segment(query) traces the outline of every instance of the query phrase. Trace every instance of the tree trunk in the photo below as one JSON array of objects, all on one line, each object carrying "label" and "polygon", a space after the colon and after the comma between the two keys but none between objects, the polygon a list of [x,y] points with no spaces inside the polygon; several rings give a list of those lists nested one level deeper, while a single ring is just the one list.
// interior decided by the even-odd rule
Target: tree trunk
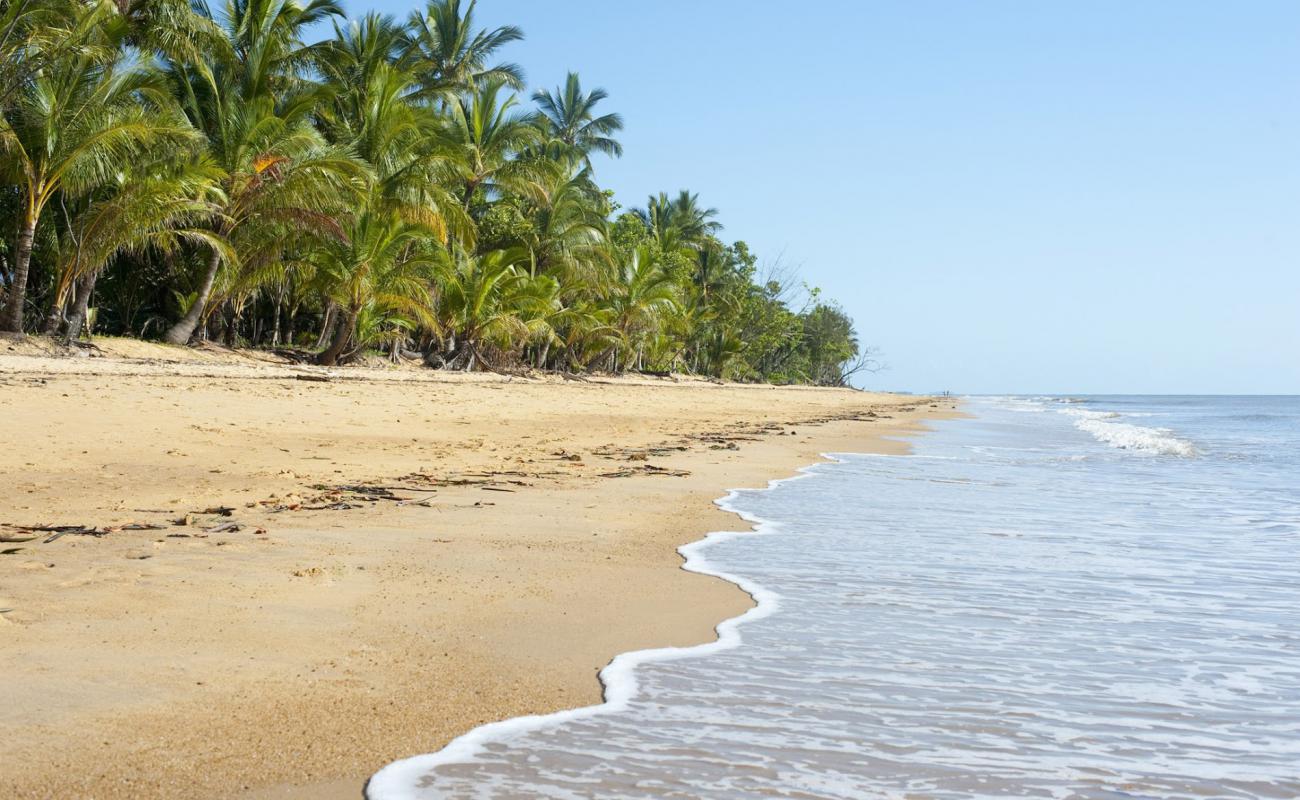
[{"label": "tree trunk", "polygon": [[17,239],[13,279],[4,310],[3,319],[0,323],[0,331],[22,334],[24,327],[24,310],[27,286],[36,222],[34,215],[28,215],[24,222]]},{"label": "tree trunk", "polygon": [[225,330],[224,344],[233,349],[237,346],[239,329],[242,313],[242,309],[236,306],[232,303],[227,302],[226,305],[229,309],[229,322]]},{"label": "tree trunk", "polygon": [[295,320],[297,312],[297,307],[291,303],[286,309],[286,315],[285,344],[291,347],[295,346],[296,341],[295,332]]},{"label": "tree trunk", "polygon": [[76,285],[76,294],[72,312],[68,319],[67,326],[67,338],[70,343],[80,337],[82,328],[88,317],[88,310],[98,275],[98,270],[88,274],[79,279]]},{"label": "tree trunk", "polygon": [[43,325],[42,334],[51,337],[56,336],[63,328],[66,321],[65,311],[69,293],[60,286],[52,303],[48,314]]},{"label": "tree trunk", "polygon": [[336,366],[339,357],[343,352],[352,338],[357,318],[358,312],[349,310],[342,316],[334,333],[333,340],[327,349],[319,355],[317,363],[323,366]]},{"label": "tree trunk", "polygon": [[271,346],[276,347],[280,346],[281,330],[281,313],[283,304],[284,292],[283,283],[277,291],[273,308],[273,317],[274,317],[271,341]]},{"label": "tree trunk", "polygon": [[221,257],[219,251],[213,250],[207,268],[200,290],[194,302],[183,318],[169,329],[162,339],[169,344],[184,345],[190,341],[202,317],[213,287],[221,261]]},{"label": "tree trunk", "polygon": [[321,331],[319,335],[314,349],[320,350],[324,345],[333,329],[334,318],[336,307],[332,301],[327,303],[321,327]]}]

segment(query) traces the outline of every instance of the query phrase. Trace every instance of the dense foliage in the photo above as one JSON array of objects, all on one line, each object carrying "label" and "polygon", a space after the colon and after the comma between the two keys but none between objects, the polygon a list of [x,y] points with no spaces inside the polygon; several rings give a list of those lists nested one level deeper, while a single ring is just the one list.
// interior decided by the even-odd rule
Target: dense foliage
[{"label": "dense foliage", "polygon": [[[377,15],[346,21],[334,0],[226,0],[218,6],[181,0],[0,0],[0,330],[79,338],[90,330],[160,338],[175,344],[206,340],[298,351],[328,366],[374,351],[448,368],[680,371],[731,379],[840,384],[861,358],[852,323],[839,308],[782,281],[759,277],[755,256],[742,242],[724,243],[716,213],[691,192],[651,196],[645,206],[625,212],[595,180],[595,160],[622,156],[620,116],[606,112],[607,94],[570,73],[561,85],[521,102],[523,71],[499,55],[522,31],[476,27],[474,0],[434,0],[404,21]],[[309,43],[322,24],[333,24],[333,37]]]}]

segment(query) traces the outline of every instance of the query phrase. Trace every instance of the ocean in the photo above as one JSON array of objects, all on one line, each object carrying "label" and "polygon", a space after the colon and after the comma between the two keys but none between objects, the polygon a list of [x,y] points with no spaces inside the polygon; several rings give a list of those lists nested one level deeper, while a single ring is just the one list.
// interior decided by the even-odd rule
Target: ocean
[{"label": "ocean", "polygon": [[601,706],[486,725],[433,754],[394,763],[370,780],[370,800],[445,798],[1297,798],[1300,787],[1300,397],[977,397],[964,402],[971,418],[938,422],[907,457],[845,454],[764,489],[735,491],[720,503],[756,524],[752,534],[720,534],[685,548],[689,568],[733,579],[759,600],[755,610],[721,625],[719,642],[697,648],[647,651],[620,656],[603,673],[607,702]]}]

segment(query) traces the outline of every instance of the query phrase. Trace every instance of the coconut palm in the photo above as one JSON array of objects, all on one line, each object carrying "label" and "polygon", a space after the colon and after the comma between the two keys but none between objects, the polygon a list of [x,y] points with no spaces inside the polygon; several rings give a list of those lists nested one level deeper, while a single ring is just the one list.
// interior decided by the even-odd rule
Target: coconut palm
[{"label": "coconut palm", "polygon": [[[224,203],[215,233],[230,240],[249,269],[280,257],[286,245],[306,233],[343,237],[339,216],[365,191],[368,179],[364,166],[344,148],[330,145],[313,125],[312,113],[322,97],[321,89],[303,77],[320,47],[303,44],[303,28],[339,12],[333,0],[255,0],[226,4],[223,26],[234,57],[176,69],[174,75],[187,114],[206,133],[211,160],[221,169]],[[163,340],[177,345],[188,342],[204,318],[225,255],[214,248],[209,255],[193,300],[183,317],[166,332]]]},{"label": "coconut palm", "polygon": [[561,144],[586,165],[590,167],[590,154],[596,151],[612,157],[621,157],[624,148],[612,135],[624,128],[621,115],[613,113],[596,116],[594,107],[609,96],[601,87],[584,94],[577,72],[569,72],[564,87],[557,87],[555,91],[539,90],[532,95],[541,112],[543,125],[550,137]]},{"label": "coconut palm", "polygon": [[346,27],[336,26],[336,36],[318,55],[333,98],[323,115],[329,134],[364,159],[371,166],[373,181],[362,212],[347,226],[345,241],[325,247],[328,294],[339,314],[332,341],[320,357],[321,364],[334,364],[361,331],[382,332],[386,314],[393,315],[391,331],[396,338],[421,324],[432,326],[429,283],[448,257],[444,248],[451,237],[464,246],[473,244],[472,224],[460,202],[437,181],[448,169],[440,141],[441,121],[429,106],[413,104],[414,75],[390,58],[400,35],[390,19],[373,15]]},{"label": "coconut palm", "polygon": [[[755,259],[741,243],[722,243],[717,213],[689,191],[651,196],[644,207],[609,219],[619,205],[594,179],[594,154],[620,156],[621,117],[606,110],[607,92],[584,87],[577,73],[533,96],[536,110],[518,107],[523,71],[503,58],[503,48],[523,37],[517,27],[480,28],[475,0],[432,0],[406,20],[371,14],[351,22],[340,18],[340,0],[0,0],[0,219],[15,221],[0,246],[0,327],[23,329],[24,313],[40,301],[48,332],[76,336],[89,315],[93,292],[108,330],[130,331],[173,319],[164,339],[178,344],[217,333],[230,343],[295,341],[295,327],[313,326],[321,363],[337,363],[376,343],[391,347],[392,357],[417,346],[430,362],[456,367],[680,368],[744,379],[844,381],[843,360],[856,350],[850,321],[814,295],[796,312],[784,280],[755,282]],[[332,21],[335,35],[322,42],[309,35]]]},{"label": "coconut palm", "polygon": [[541,134],[531,114],[515,112],[517,101],[514,95],[502,97],[505,84],[494,80],[475,90],[467,97],[461,97],[449,104],[449,113],[444,132],[450,167],[460,185],[461,200],[465,208],[469,209],[478,191],[490,196],[505,193],[534,195],[538,192],[537,181],[547,173],[555,171],[555,166],[541,159],[517,157],[522,153],[541,142]]},{"label": "coconut palm", "polygon": [[665,253],[683,247],[699,249],[704,247],[708,239],[723,228],[716,220],[717,210],[713,208],[702,208],[698,201],[698,195],[682,189],[676,198],[669,199],[668,195],[662,192],[649,198],[645,208],[634,212],[650,230]]},{"label": "coconut palm", "polygon": [[68,55],[71,49],[84,46],[84,31],[77,31],[80,16],[73,6],[73,0],[11,0],[0,7],[0,109],[6,108],[20,90],[44,65],[61,56]]},{"label": "coconut palm", "polygon": [[[176,163],[168,160],[123,171],[115,179],[111,190],[102,190],[99,197],[72,221],[67,234],[74,242],[57,265],[55,298],[44,331],[53,336],[66,326],[68,340],[77,338],[86,319],[87,307],[100,271],[114,258],[124,254],[175,254],[187,243],[226,253],[227,242],[212,234],[210,226],[221,205],[219,185],[220,173],[208,160],[200,159]],[[65,317],[65,308],[71,299],[71,313]]]},{"label": "coconut palm", "polygon": [[198,12],[192,0],[112,0],[117,7],[126,27],[126,44],[146,53],[155,53],[170,63],[198,64],[215,52],[227,57],[229,44],[220,27],[210,18]]},{"label": "coconut palm", "polygon": [[450,236],[465,245],[473,245],[473,223],[459,199],[443,185],[453,179],[454,167],[444,139],[444,120],[431,108],[414,102],[415,77],[410,70],[392,59],[402,33],[390,18],[373,14],[345,26],[336,26],[336,37],[322,46],[316,60],[332,99],[318,115],[330,140],[352,151],[371,168],[376,193],[394,212],[431,226],[445,242]]},{"label": "coconut palm", "polygon": [[634,249],[618,267],[609,293],[604,302],[612,313],[612,323],[622,337],[626,364],[639,368],[644,348],[644,336],[654,330],[662,317],[678,308],[678,288],[672,278],[655,259],[655,254],[646,247]]},{"label": "coconut palm", "polygon": [[74,201],[112,182],[122,166],[151,148],[195,146],[199,136],[177,110],[161,74],[131,58],[120,47],[121,19],[114,5],[76,6],[78,46],[71,46],[36,72],[15,94],[0,123],[0,169],[17,187],[22,198],[11,283],[0,329],[21,334],[24,326],[26,295],[35,231],[48,205],[57,196]]},{"label": "coconut palm", "polygon": [[515,26],[502,26],[490,31],[475,29],[474,14],[477,0],[471,0],[463,12],[461,0],[430,0],[424,11],[411,13],[403,40],[403,60],[418,78],[418,97],[429,102],[448,103],[459,94],[466,93],[493,82],[518,90],[524,86],[524,72],[518,65],[509,63],[489,65],[497,50],[509,43],[523,39],[523,32]]},{"label": "coconut palm", "polygon": [[549,341],[553,335],[552,319],[558,297],[553,279],[545,277],[535,279],[518,266],[527,256],[520,251],[497,250],[481,255],[459,252],[454,269],[440,283],[437,304],[440,328],[444,341],[445,354],[440,360],[446,366],[470,371],[480,364],[492,366],[496,354],[515,352],[528,342]]},{"label": "coconut palm", "polygon": [[552,273],[562,277],[568,283],[589,280],[600,263],[606,260],[608,253],[605,233],[608,201],[592,181],[586,170],[568,178],[561,173],[545,176],[538,183],[538,192],[533,200],[523,203],[531,222],[522,242],[530,253],[530,270],[533,274]]},{"label": "coconut palm", "polygon": [[320,251],[321,267],[328,279],[330,298],[339,310],[337,325],[329,345],[318,358],[318,363],[328,366],[336,364],[351,344],[365,344],[357,341],[358,323],[364,312],[373,318],[394,315],[413,324],[433,325],[430,287],[437,271],[446,261],[446,251],[436,245],[438,232],[421,223],[408,221],[387,212],[379,202],[366,209],[352,226],[350,239],[331,241]]}]

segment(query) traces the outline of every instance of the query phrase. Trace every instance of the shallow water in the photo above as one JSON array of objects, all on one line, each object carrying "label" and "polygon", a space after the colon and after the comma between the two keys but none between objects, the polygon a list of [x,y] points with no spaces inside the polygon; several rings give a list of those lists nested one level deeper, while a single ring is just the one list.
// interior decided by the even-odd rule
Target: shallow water
[{"label": "shallow water", "polygon": [[724,627],[721,643],[696,651],[664,651],[621,657],[606,673],[610,705],[487,727],[438,754],[396,763],[371,781],[372,798],[960,798],[977,796],[1110,797],[1298,797],[1300,785],[1300,398],[1118,398],[1066,402],[1053,398],[982,398],[969,401],[976,419],[940,423],[909,458],[850,455],[767,490],[735,492],[726,505],[762,523],[759,535],[720,537],[692,550],[692,566],[732,576],[760,596],[759,610]]}]

